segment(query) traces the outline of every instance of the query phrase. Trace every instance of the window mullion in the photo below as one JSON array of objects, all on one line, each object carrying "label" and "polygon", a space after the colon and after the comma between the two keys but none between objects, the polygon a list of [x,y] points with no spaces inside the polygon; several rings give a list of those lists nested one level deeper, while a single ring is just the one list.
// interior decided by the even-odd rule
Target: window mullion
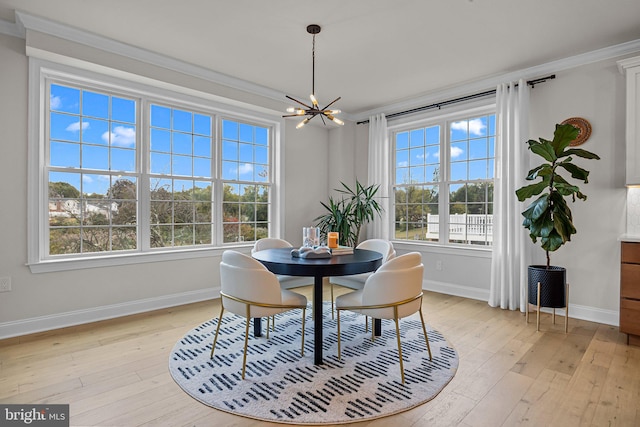
[{"label": "window mullion", "polygon": [[141,106],[139,116],[140,123],[138,135],[139,135],[138,166],[139,177],[138,198],[139,202],[138,219],[138,241],[140,250],[144,252],[150,250],[150,229],[151,225],[150,204],[150,132],[149,125],[150,121],[149,117],[150,103],[148,100],[140,100]]},{"label": "window mullion", "polygon": [[440,149],[442,154],[440,157],[441,167],[440,181],[439,185],[441,197],[439,199],[439,210],[440,214],[439,229],[439,243],[446,244],[449,240],[449,212],[450,184],[450,145],[447,123],[445,122],[440,126],[441,134],[440,142],[441,141]]}]

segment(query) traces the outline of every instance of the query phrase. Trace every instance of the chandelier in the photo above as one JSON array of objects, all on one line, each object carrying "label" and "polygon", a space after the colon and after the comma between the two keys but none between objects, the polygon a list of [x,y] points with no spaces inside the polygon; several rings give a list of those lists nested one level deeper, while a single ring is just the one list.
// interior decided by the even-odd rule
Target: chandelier
[{"label": "chandelier", "polygon": [[340,113],[340,110],[332,109],[327,109],[341,98],[340,96],[328,104],[323,108],[319,108],[319,104],[315,96],[315,35],[321,32],[321,27],[315,24],[307,25],[307,32],[313,35],[312,48],[312,89],[310,97],[312,105],[307,104],[285,94],[285,97],[303,106],[305,108],[297,107],[289,107],[286,111],[291,114],[281,116],[286,117],[307,116],[295,127],[298,129],[302,127],[315,117],[319,115],[326,126],[325,117],[337,124],[344,125],[343,121],[334,116]]}]

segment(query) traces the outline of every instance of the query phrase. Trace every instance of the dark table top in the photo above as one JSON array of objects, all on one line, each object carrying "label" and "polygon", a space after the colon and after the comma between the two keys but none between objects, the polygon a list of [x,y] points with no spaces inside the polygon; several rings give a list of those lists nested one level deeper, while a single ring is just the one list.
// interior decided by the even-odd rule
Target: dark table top
[{"label": "dark table top", "polygon": [[291,252],[292,248],[277,248],[264,250],[257,252],[252,255],[255,259],[259,261],[271,271],[276,274],[296,276],[336,276],[357,274],[367,272],[375,271],[382,263],[382,254],[374,251],[359,249],[354,249],[354,254],[344,255],[336,255],[329,258],[312,259],[292,257]]}]

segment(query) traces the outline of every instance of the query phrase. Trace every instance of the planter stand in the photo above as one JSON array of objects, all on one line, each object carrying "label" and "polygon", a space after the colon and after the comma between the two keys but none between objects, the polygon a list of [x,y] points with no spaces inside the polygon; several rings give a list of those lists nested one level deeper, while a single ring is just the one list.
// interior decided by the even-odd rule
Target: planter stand
[{"label": "planter stand", "polygon": [[[537,316],[536,323],[537,331],[541,330],[540,329],[540,319],[541,303],[540,299],[541,291],[541,283],[537,281],[537,299],[536,303],[537,309]],[[565,283],[565,300],[566,304],[565,307],[558,307],[565,309],[565,335],[568,331],[568,309],[569,287],[569,283]],[[526,317],[527,325],[529,322],[529,307],[530,303],[529,298],[529,292],[527,292]],[[554,306],[552,314],[553,324],[555,324],[556,314],[556,309]]]}]

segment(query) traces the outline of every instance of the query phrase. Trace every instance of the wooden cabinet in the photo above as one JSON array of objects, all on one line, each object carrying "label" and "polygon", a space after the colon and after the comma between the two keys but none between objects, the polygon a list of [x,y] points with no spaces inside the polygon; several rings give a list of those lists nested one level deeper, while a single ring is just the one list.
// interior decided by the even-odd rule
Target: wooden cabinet
[{"label": "wooden cabinet", "polygon": [[640,185],[640,57],[634,57],[618,61],[618,66],[620,70],[626,77],[626,185]]},{"label": "wooden cabinet", "polygon": [[622,242],[621,251],[621,273],[620,296],[620,331],[624,333],[628,334],[628,343],[636,345],[640,345],[640,242]]}]

